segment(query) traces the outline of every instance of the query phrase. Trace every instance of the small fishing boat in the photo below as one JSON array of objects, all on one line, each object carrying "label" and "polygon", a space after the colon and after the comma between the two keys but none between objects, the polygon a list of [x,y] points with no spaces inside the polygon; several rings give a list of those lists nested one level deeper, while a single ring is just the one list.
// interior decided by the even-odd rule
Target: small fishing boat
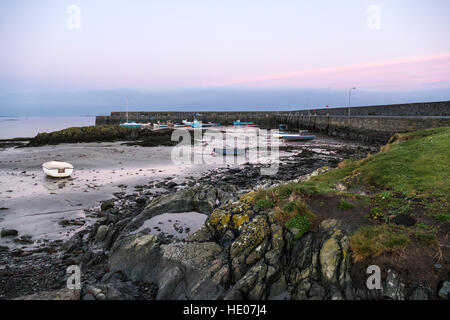
[{"label": "small fishing boat", "polygon": [[[279,130],[281,131],[276,131],[273,135],[273,137],[278,138],[282,138],[288,136],[297,136],[297,135],[283,131]],[[298,135],[304,137],[313,137],[314,139],[314,136],[309,136],[305,134],[308,133],[308,130],[299,130]],[[302,139],[305,140],[309,140],[307,139]]]},{"label": "small fishing boat", "polygon": [[183,120],[183,125],[179,125],[182,126],[196,128],[213,127],[221,125],[217,123],[210,123],[212,122],[204,123],[196,119],[195,118],[193,122],[188,122],[187,120]]},{"label": "small fishing boat", "polygon": [[120,126],[129,127],[141,127],[144,125],[142,124],[141,124],[133,122],[129,123],[130,122],[126,122],[121,124],[120,125]]},{"label": "small fishing boat", "polygon": [[311,140],[315,139],[315,136],[298,135],[288,134],[284,134],[286,135],[281,135],[281,138],[286,141],[298,141],[307,140]]},{"label": "small fishing boat", "polygon": [[239,120],[233,122],[234,126],[255,126],[257,125],[253,122],[243,122]]},{"label": "small fishing boat", "polygon": [[191,125],[192,128],[202,128],[203,125],[202,122],[195,119],[194,120],[194,121]]},{"label": "small fishing boat", "polygon": [[191,126],[192,125],[184,124],[174,124],[174,127],[179,128],[179,127],[183,127],[186,128]]},{"label": "small fishing boat", "polygon": [[209,122],[207,123],[203,123],[202,126],[205,127],[215,127],[220,126],[220,123],[213,123]]},{"label": "small fishing boat", "polygon": [[243,155],[246,153],[246,149],[240,148],[215,148],[214,147],[213,152],[217,154],[228,155],[235,155],[235,156],[239,155]]},{"label": "small fishing boat", "polygon": [[55,161],[49,161],[51,162],[47,162],[42,165],[43,170],[46,175],[51,177],[60,178],[68,177],[72,174],[73,170],[73,166],[70,164],[65,162]]},{"label": "small fishing boat", "polygon": [[278,131],[277,133],[276,131],[273,135],[274,138],[281,138],[286,135],[288,135],[290,134],[286,132],[282,132]]},{"label": "small fishing boat", "polygon": [[127,127],[140,127],[143,125],[135,122],[129,122],[128,113],[128,97],[126,97],[126,122],[121,124],[120,125],[120,126]]}]

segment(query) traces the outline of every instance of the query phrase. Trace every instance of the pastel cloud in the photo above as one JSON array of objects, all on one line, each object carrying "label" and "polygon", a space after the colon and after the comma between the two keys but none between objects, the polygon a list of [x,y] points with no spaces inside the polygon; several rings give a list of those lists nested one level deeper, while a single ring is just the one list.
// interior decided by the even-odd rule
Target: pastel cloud
[{"label": "pastel cloud", "polygon": [[380,89],[387,90],[424,88],[444,86],[449,86],[450,82],[450,53],[406,57],[396,59],[373,61],[355,64],[321,68],[251,77],[232,80],[228,82],[216,83],[213,85],[239,85],[262,86],[297,86],[314,88],[315,87],[344,88],[355,85],[369,89]]}]

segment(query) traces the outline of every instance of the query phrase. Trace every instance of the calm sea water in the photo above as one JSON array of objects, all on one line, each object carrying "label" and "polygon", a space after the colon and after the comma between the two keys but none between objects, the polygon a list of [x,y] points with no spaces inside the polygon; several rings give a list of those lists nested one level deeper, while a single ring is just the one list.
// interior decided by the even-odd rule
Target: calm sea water
[{"label": "calm sea water", "polygon": [[60,130],[71,127],[86,126],[95,125],[95,116],[76,116],[66,117],[60,116],[62,117],[0,117],[0,139],[7,139],[21,137],[33,137],[39,133],[44,132],[50,132]]}]

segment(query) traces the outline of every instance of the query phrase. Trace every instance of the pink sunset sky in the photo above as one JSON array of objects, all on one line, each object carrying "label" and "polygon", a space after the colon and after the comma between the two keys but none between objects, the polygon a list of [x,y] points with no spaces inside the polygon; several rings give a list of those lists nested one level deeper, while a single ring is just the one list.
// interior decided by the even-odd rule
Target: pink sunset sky
[{"label": "pink sunset sky", "polygon": [[[340,90],[356,87],[360,90],[391,92],[450,89],[450,1],[432,0],[381,0],[377,1],[329,0],[306,1],[296,0],[229,0],[225,1],[141,0],[69,0],[19,0],[0,2],[0,95],[48,92],[65,92],[105,90],[156,90],[236,88],[286,88]],[[75,13],[80,23],[74,29],[67,26],[72,22]],[[68,10],[74,5],[78,12]]]}]

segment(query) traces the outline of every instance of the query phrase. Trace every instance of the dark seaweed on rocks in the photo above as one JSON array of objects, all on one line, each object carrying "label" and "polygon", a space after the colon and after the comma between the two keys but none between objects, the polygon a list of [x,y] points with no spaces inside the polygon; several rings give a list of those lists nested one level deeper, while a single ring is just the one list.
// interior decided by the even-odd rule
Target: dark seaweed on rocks
[{"label": "dark seaweed on rocks", "polygon": [[35,137],[30,140],[26,147],[31,147],[64,143],[102,142],[123,141],[132,141],[137,145],[147,146],[168,145],[174,145],[176,142],[171,141],[172,129],[168,129],[154,130],[130,127],[126,127],[115,125],[103,125],[101,126],[97,126],[75,127],[48,133],[40,133]]}]

